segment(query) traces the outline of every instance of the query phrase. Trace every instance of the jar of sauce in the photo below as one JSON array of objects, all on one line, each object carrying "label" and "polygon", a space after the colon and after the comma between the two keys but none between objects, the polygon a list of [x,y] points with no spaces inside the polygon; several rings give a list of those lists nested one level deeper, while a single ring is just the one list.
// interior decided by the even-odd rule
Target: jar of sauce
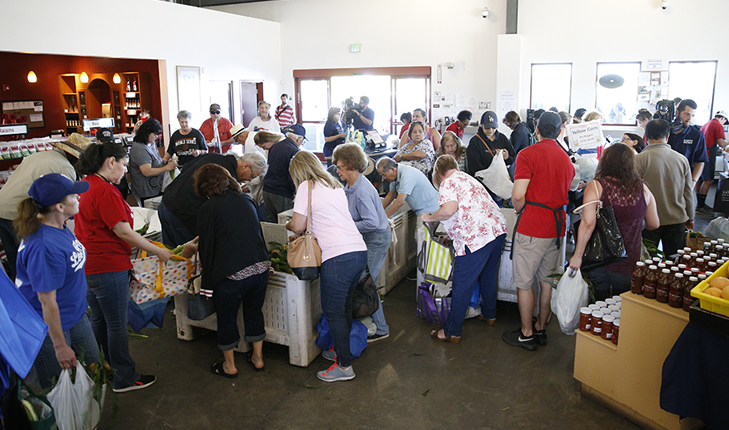
[{"label": "jar of sauce", "polygon": [[620,318],[617,318],[613,323],[613,335],[611,340],[613,344],[617,345],[618,343],[619,332],[620,324]]},{"label": "jar of sauce", "polygon": [[657,265],[661,263],[661,259],[658,257],[653,257],[652,259],[653,263],[651,264],[656,265]]},{"label": "jar of sauce", "polygon": [[679,264],[678,267],[681,272],[685,271],[686,269],[687,271],[687,268],[685,264]]},{"label": "jar of sauce", "polygon": [[601,308],[597,305],[595,304],[591,304],[587,306],[589,307],[589,308],[593,310],[593,312],[598,310]]},{"label": "jar of sauce", "polygon": [[603,301],[605,301],[608,307],[617,303],[614,298],[607,298]]},{"label": "jar of sauce", "polygon": [[679,308],[683,306],[683,293],[685,288],[684,275],[680,273],[676,273],[672,282],[670,285],[668,305],[675,308]]},{"label": "jar of sauce", "polygon": [[613,333],[613,323],[615,319],[612,315],[607,315],[603,317],[602,325],[602,329],[600,334],[603,339],[607,340],[611,340]]},{"label": "jar of sauce", "polygon": [[686,283],[683,298],[683,309],[688,312],[691,304],[693,303],[694,299],[690,294],[692,289],[697,285],[698,285],[699,281],[697,277],[691,276]]},{"label": "jar of sauce", "polygon": [[690,256],[690,267],[697,267],[696,264],[696,259],[698,258],[698,254],[695,252],[693,252],[689,254]]},{"label": "jar of sauce", "polygon": [[679,249],[677,252],[677,257],[675,261],[677,264],[681,263],[682,259],[685,254],[685,252],[683,249]]},{"label": "jar of sauce", "polygon": [[683,257],[682,262],[682,264],[686,265],[689,269],[690,268],[692,267],[692,263],[691,258],[689,254],[685,254]]},{"label": "jar of sauce", "polygon": [[670,275],[670,270],[666,269],[662,269],[661,274],[658,279],[657,283],[656,292],[656,300],[661,303],[667,303],[671,280]]},{"label": "jar of sauce", "polygon": [[658,277],[657,266],[651,265],[649,267],[649,271],[644,280],[643,291],[644,296],[649,299],[653,299],[656,298],[656,292]]},{"label": "jar of sauce", "polygon": [[602,325],[603,313],[598,311],[594,311],[592,314],[591,323],[591,334],[600,336],[601,334],[602,329]]},{"label": "jar of sauce", "polygon": [[707,264],[707,271],[716,272],[717,268],[717,263],[714,261],[709,261]]},{"label": "jar of sauce", "polygon": [[604,301],[596,301],[595,304],[601,308],[606,307],[607,307],[607,303]]},{"label": "jar of sauce", "polygon": [[695,267],[698,268],[700,272],[704,272],[706,271],[705,260],[702,258],[699,257],[695,259]]},{"label": "jar of sauce", "polygon": [[582,331],[591,331],[591,317],[593,310],[588,307],[581,307],[580,312],[579,329]]}]

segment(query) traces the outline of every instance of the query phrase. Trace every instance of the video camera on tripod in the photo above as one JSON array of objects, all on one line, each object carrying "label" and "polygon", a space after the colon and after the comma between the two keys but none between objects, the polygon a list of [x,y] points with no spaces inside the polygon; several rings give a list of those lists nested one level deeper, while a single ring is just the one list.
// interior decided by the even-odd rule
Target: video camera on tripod
[{"label": "video camera on tripod", "polygon": [[673,100],[661,100],[656,103],[656,111],[654,114],[654,119],[662,119],[666,121],[670,124],[673,124],[676,118],[675,117],[676,108]]}]

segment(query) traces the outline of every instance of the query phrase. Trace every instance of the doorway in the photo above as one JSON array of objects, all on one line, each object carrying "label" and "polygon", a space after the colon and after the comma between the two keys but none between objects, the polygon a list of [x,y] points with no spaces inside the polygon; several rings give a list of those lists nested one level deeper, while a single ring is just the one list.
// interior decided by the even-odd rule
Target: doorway
[{"label": "doorway", "polygon": [[263,101],[263,82],[250,82],[240,81],[242,118],[242,125],[247,126],[257,115],[257,108],[258,102]]},{"label": "doorway", "polygon": [[86,100],[87,114],[89,118],[98,118],[111,117],[111,89],[108,83],[102,79],[97,78],[91,81],[88,86]]}]

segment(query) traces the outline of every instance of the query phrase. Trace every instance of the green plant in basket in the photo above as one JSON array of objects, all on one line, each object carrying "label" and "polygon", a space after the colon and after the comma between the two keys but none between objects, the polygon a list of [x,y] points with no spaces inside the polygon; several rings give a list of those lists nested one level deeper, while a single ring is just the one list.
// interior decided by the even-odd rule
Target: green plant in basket
[{"label": "green plant in basket", "polygon": [[288,244],[281,244],[274,242],[270,242],[268,243],[274,247],[269,251],[269,257],[272,264],[273,269],[276,271],[288,273],[292,273],[292,269],[289,267],[287,258]]}]

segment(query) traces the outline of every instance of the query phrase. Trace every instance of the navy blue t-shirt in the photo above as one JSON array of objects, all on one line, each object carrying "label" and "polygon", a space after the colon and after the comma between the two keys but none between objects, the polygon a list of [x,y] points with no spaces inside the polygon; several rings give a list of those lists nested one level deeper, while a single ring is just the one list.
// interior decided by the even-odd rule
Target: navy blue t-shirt
[{"label": "navy blue t-shirt", "polygon": [[[356,130],[374,130],[374,124],[370,125],[365,125],[363,121],[358,116],[353,119],[353,125]],[[373,110],[368,107],[362,112],[362,116],[372,121],[374,121],[375,114]]]},{"label": "navy blue t-shirt", "polygon": [[[335,136],[343,132],[341,124],[338,122],[334,122],[327,120],[323,132],[325,137]],[[344,143],[344,138],[339,138],[333,141],[325,143],[323,152],[326,157],[330,157],[332,154],[335,147],[343,143]]]},{"label": "navy blue t-shirt", "polygon": [[86,249],[68,228],[60,229],[42,224],[37,232],[21,241],[18,252],[16,284],[19,284],[19,290],[42,318],[42,308],[37,293],[56,290],[56,301],[58,305],[63,331],[69,330],[79,322],[85,313],[88,306],[86,301],[87,285],[84,270],[86,259]]},{"label": "navy blue t-shirt", "polygon": [[274,144],[269,151],[268,158],[268,170],[264,178],[264,182],[263,191],[291,199],[293,199],[296,192],[296,187],[289,172],[290,161],[299,150],[295,142],[289,138]]},{"label": "navy blue t-shirt", "polygon": [[707,151],[705,138],[699,127],[695,125],[691,125],[678,134],[670,133],[668,143],[672,149],[684,155],[688,160],[691,167],[700,162],[706,163],[709,162]]}]

